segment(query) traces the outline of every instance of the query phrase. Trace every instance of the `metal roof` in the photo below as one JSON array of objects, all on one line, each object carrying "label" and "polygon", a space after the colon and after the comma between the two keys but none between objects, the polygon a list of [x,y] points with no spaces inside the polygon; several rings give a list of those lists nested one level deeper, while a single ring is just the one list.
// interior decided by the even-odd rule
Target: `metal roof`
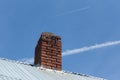
[{"label": "metal roof", "polygon": [[71,73],[62,71],[58,71],[49,69],[46,69],[41,67],[37,67],[26,64],[20,62],[4,59],[0,58],[0,80],[106,80],[104,79],[91,76],[83,75],[84,74]]}]

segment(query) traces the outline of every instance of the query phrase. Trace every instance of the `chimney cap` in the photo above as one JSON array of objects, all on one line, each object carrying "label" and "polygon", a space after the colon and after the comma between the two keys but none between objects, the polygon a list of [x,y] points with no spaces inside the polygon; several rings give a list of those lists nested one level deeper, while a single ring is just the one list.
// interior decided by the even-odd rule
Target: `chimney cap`
[{"label": "chimney cap", "polygon": [[53,36],[54,34],[51,32],[42,32],[41,36],[42,35],[49,35]]}]

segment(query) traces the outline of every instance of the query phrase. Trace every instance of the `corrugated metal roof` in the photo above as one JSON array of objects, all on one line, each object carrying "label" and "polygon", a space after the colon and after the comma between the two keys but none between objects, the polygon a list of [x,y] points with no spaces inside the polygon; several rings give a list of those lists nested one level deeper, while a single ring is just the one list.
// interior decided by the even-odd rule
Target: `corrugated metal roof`
[{"label": "corrugated metal roof", "polygon": [[37,67],[25,64],[20,62],[9,60],[4,59],[0,58],[0,80],[105,80],[105,79],[94,77],[81,74],[71,73],[66,72],[62,71],[58,71],[49,69],[46,69],[41,67]]}]

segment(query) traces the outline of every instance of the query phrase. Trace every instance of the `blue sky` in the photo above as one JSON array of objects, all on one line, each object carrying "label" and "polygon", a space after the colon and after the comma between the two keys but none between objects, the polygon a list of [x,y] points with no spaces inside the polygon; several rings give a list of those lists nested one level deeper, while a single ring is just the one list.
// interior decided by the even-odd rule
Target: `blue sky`
[{"label": "blue sky", "polygon": [[[62,0],[58,1],[54,0],[0,0],[0,57],[2,57],[15,60],[19,60],[25,58],[30,58],[34,56],[34,50],[41,33],[44,32],[53,32],[54,34],[59,35],[62,37],[62,48],[63,52],[69,49],[70,50],[84,47],[85,46],[90,46],[95,44],[99,44],[110,41],[115,41],[120,40],[120,4],[119,6],[120,1],[118,0]],[[113,45],[115,46],[111,46],[93,50],[82,52],[82,54],[77,54],[66,56],[63,57],[63,70],[81,73],[87,74],[100,77],[106,78],[110,80],[116,80],[120,79],[120,45]]]}]

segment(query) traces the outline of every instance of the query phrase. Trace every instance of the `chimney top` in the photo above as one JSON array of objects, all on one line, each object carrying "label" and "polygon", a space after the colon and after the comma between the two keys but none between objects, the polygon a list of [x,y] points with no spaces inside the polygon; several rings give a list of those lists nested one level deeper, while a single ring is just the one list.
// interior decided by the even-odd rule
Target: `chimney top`
[{"label": "chimney top", "polygon": [[59,36],[57,36],[50,32],[43,32],[41,35],[41,36],[35,49],[35,54],[34,63],[35,65],[40,64],[40,66],[42,66],[46,68],[58,70],[61,70],[62,68],[62,56],[61,51],[62,53],[61,37]]},{"label": "chimney top", "polygon": [[50,36],[55,35],[53,33],[49,32],[42,32],[41,36],[42,35],[52,35]]}]

